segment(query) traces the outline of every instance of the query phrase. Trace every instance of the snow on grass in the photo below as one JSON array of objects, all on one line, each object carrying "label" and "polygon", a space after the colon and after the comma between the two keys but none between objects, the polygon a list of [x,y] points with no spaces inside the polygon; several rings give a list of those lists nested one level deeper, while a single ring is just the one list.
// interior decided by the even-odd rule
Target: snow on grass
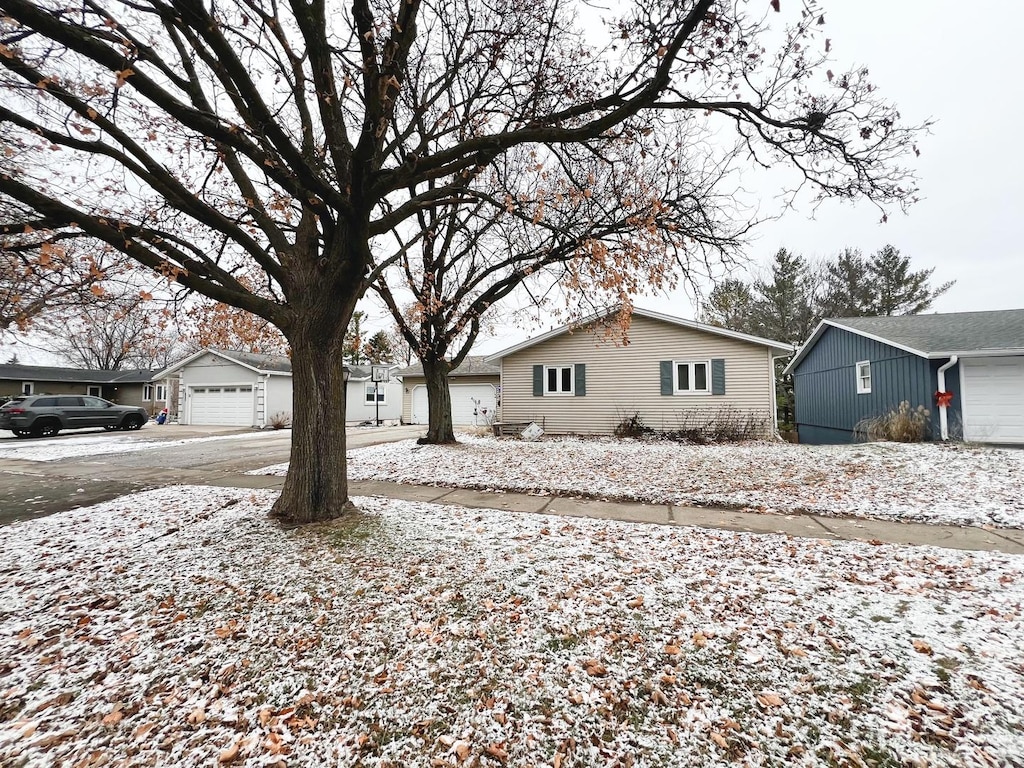
[{"label": "snow on grass", "polygon": [[464,509],[381,499],[359,499],[364,512],[333,524],[282,533],[266,516],[272,493],[175,486],[0,529],[2,590],[0,594],[0,765],[320,766],[688,766],[736,762],[748,765],[1011,765],[1024,753],[1024,669],[1020,649],[1024,557],[818,541]]},{"label": "snow on grass", "polygon": [[[131,433],[130,437],[121,432],[105,433],[92,433],[62,436],[58,439],[50,438],[35,440],[12,439],[0,441],[0,459],[17,459],[42,462],[104,454],[136,452],[210,441],[249,439],[261,435],[274,435],[276,430],[264,430],[225,435],[172,439],[137,437],[138,433]],[[149,435],[153,435],[152,431],[146,430]]]},{"label": "snow on grass", "polygon": [[[411,440],[353,450],[349,456],[349,477],[472,488],[583,495],[589,497],[684,505],[723,506],[750,510],[844,515],[945,524],[1024,528],[1024,451],[955,445],[878,443],[831,446],[813,446],[763,442],[708,446],[612,439],[548,439],[537,442],[461,436],[459,445],[421,447]],[[267,474],[284,474],[287,464],[259,470]]]}]

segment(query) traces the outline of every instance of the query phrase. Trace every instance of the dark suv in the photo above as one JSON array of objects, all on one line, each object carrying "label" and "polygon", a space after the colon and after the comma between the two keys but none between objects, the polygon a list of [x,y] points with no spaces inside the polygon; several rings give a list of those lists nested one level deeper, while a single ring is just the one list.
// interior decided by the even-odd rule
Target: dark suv
[{"label": "dark suv", "polygon": [[63,395],[22,396],[0,406],[0,429],[9,429],[19,437],[40,437],[57,435],[61,430],[95,427],[102,427],[108,430],[137,430],[149,420],[148,412],[142,407],[118,405],[94,396]]}]

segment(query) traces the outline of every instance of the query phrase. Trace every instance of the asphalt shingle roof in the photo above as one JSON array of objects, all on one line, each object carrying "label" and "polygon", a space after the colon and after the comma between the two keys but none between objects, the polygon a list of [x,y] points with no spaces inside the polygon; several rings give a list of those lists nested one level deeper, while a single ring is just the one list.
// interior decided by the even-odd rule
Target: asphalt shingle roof
[{"label": "asphalt shingle roof", "polygon": [[14,364],[0,365],[0,380],[37,381],[103,384],[126,383],[142,383],[151,381],[155,372],[148,370],[100,370]]},{"label": "asphalt shingle roof", "polygon": [[1024,309],[938,314],[829,319],[831,324],[874,336],[927,354],[1007,350],[1024,350]]},{"label": "asphalt shingle roof", "polygon": [[[500,367],[497,363],[487,362],[484,356],[467,356],[460,366],[449,373],[449,377],[487,375],[500,375]],[[422,364],[418,363],[396,372],[398,376],[424,376]]]},{"label": "asphalt shingle roof", "polygon": [[285,355],[274,355],[232,350],[217,349],[216,351],[228,357],[244,364],[263,371],[288,373],[292,371],[291,359]]}]

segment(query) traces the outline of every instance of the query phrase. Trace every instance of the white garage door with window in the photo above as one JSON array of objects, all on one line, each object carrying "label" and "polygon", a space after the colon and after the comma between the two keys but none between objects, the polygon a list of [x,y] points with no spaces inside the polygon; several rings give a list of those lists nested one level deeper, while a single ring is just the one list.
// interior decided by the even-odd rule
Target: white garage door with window
[{"label": "white garage door with window", "polygon": [[254,422],[254,402],[252,385],[213,385],[209,386],[194,386],[189,389],[190,403],[189,424],[200,425],[252,426]]},{"label": "white garage door with window", "polygon": [[[494,386],[489,384],[475,384],[467,385],[451,384],[449,387],[451,396],[453,424],[458,426],[477,425],[486,425],[494,420],[496,405],[496,394]],[[428,404],[427,389],[424,384],[414,387],[412,399],[412,424],[428,424]]]},{"label": "white garage door with window", "polygon": [[962,402],[965,440],[993,443],[1024,443],[1024,357],[961,359]]}]

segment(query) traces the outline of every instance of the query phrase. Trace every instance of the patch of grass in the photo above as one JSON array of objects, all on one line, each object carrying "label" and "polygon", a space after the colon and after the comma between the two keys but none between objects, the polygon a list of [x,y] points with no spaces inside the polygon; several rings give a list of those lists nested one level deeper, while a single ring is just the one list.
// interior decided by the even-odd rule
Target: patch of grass
[{"label": "patch of grass", "polygon": [[380,540],[386,537],[384,525],[379,518],[358,512],[353,512],[324,525],[321,529],[322,534],[330,545],[343,548],[373,540]]},{"label": "patch of grass", "polygon": [[882,622],[887,623],[891,623],[894,621],[891,617],[879,615],[875,615],[870,617],[871,622],[880,623]]}]

